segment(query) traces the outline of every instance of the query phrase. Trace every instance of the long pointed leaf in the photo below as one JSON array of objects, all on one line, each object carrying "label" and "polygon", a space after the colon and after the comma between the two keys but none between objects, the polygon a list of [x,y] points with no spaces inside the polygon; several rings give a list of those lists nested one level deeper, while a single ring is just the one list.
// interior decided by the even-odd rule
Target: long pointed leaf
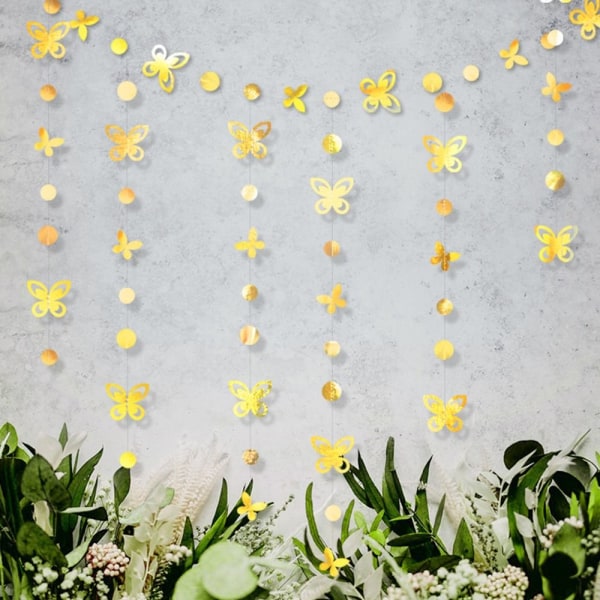
[{"label": "long pointed leaf", "polygon": [[317,547],[323,552],[326,546],[319,533],[314,514],[312,495],[313,482],[311,482],[306,489],[305,498],[305,508],[308,527],[312,538]]}]

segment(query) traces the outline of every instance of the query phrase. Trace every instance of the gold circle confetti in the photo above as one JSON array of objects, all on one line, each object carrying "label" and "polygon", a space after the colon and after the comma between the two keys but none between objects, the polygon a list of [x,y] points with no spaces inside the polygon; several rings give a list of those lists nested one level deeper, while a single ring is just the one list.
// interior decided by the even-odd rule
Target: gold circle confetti
[{"label": "gold circle confetti", "polygon": [[337,505],[332,504],[332,505],[327,506],[324,512],[326,519],[331,522],[335,522],[339,520],[342,516],[342,512],[341,508]]},{"label": "gold circle confetti", "polygon": [[136,345],[137,337],[135,333],[132,329],[126,328],[121,330],[117,334],[116,339],[117,343],[121,348],[125,349],[129,349]]},{"label": "gold circle confetti", "polygon": [[557,170],[553,170],[548,172],[545,178],[545,183],[548,188],[553,191],[558,191],[564,186],[565,182],[565,178],[562,172]]},{"label": "gold circle confetti", "polygon": [[133,189],[128,187],[124,187],[119,191],[118,196],[119,201],[124,205],[128,205],[134,202],[135,198],[135,193]]},{"label": "gold circle confetti", "polygon": [[57,190],[55,186],[51,184],[44,184],[40,189],[40,197],[45,201],[51,201],[55,199],[57,195]]},{"label": "gold circle confetti", "polygon": [[436,93],[442,88],[443,84],[443,80],[440,74],[435,72],[430,72],[423,77],[422,83],[423,87],[427,92],[432,93]]},{"label": "gold circle confetti", "polygon": [[121,38],[114,38],[111,42],[110,47],[111,51],[116,55],[122,55],[126,53],[128,49],[128,43],[125,39]]},{"label": "gold circle confetti", "polygon": [[43,225],[38,231],[38,239],[41,244],[46,246],[50,246],[56,243],[57,239],[58,241],[59,234],[55,227],[48,225]]},{"label": "gold circle confetti", "polygon": [[40,89],[40,95],[41,99],[47,102],[51,102],[56,98],[57,94],[57,90],[53,85],[49,84],[44,84]]},{"label": "gold circle confetti", "polygon": [[452,301],[446,298],[442,298],[437,302],[436,307],[439,314],[445,316],[451,314],[454,308]]},{"label": "gold circle confetti", "polygon": [[340,137],[333,133],[329,133],[324,137],[322,142],[322,146],[325,151],[330,154],[335,154],[340,152],[342,148],[342,141]]},{"label": "gold circle confetti", "polygon": [[454,352],[454,347],[452,343],[448,340],[439,340],[434,347],[434,352],[435,356],[441,360],[448,360],[453,356]]},{"label": "gold circle confetti", "polygon": [[126,305],[130,304],[134,301],[136,296],[135,292],[132,288],[126,287],[120,290],[118,296],[121,303]]},{"label": "gold circle confetti", "polygon": [[554,46],[549,42],[547,33],[545,33],[541,36],[540,41],[540,43],[544,49],[549,50],[553,49]]},{"label": "gold circle confetti", "polygon": [[249,465],[253,465],[257,463],[259,459],[259,454],[257,450],[253,449],[245,449],[242,455],[242,458],[245,463]]},{"label": "gold circle confetti", "polygon": [[454,98],[449,92],[444,92],[437,95],[434,102],[435,108],[439,111],[444,113],[449,112],[454,108],[455,103]]},{"label": "gold circle confetti", "polygon": [[137,462],[137,457],[133,452],[129,451],[124,451],[120,456],[120,463],[123,468],[130,469],[134,467]]},{"label": "gold circle confetti", "polygon": [[258,194],[258,190],[256,186],[252,184],[247,184],[243,186],[241,191],[241,195],[243,199],[249,202],[253,201],[257,198]]},{"label": "gold circle confetti", "polygon": [[243,92],[244,96],[250,101],[254,101],[258,99],[261,95],[261,89],[257,84],[253,83],[249,83],[244,87]]},{"label": "gold circle confetti", "polygon": [[240,329],[239,335],[241,340],[242,344],[247,345],[254,345],[258,342],[260,338],[260,334],[257,328],[250,325],[246,325]]},{"label": "gold circle confetti", "polygon": [[475,65],[470,64],[464,67],[463,72],[463,76],[466,81],[470,82],[474,82],[478,80],[480,76],[480,72],[479,68]]},{"label": "gold circle confetti", "polygon": [[200,87],[207,92],[214,92],[220,88],[221,82],[219,75],[216,72],[208,71],[202,74],[200,78]]},{"label": "gold circle confetti", "polygon": [[338,255],[341,249],[340,245],[337,241],[333,240],[329,240],[323,245],[323,250],[326,255],[330,257],[334,257]]},{"label": "gold circle confetti", "polygon": [[325,106],[332,109],[337,107],[340,103],[341,99],[339,94],[332,90],[326,92],[323,96],[323,102]]},{"label": "gold circle confetti", "polygon": [[49,348],[42,351],[40,357],[42,363],[48,366],[51,366],[57,363],[58,359],[58,353],[54,350]]},{"label": "gold circle confetti", "polygon": [[324,343],[324,351],[327,356],[331,357],[335,357],[339,355],[341,351],[341,345],[336,341],[331,340]]},{"label": "gold circle confetti", "polygon": [[550,144],[554,146],[560,146],[564,141],[564,133],[559,129],[554,129],[549,131],[547,135],[547,139]]},{"label": "gold circle confetti", "polygon": [[337,382],[333,381],[327,381],[322,388],[322,395],[324,399],[331,402],[339,400],[342,395],[342,388]]},{"label": "gold circle confetti", "polygon": [[252,284],[247,284],[249,285],[244,286],[242,290],[242,297],[247,301],[251,301],[255,300],[258,296],[258,290],[256,286]]},{"label": "gold circle confetti", "polygon": [[58,13],[61,9],[61,4],[59,0],[45,0],[43,4],[44,11],[48,14],[54,15]]},{"label": "gold circle confetti", "polygon": [[436,212],[442,216],[447,216],[451,214],[453,210],[453,204],[449,199],[443,198],[436,203]]},{"label": "gold circle confetti", "polygon": [[123,81],[118,85],[117,90],[117,94],[119,99],[127,102],[132,101],[136,97],[137,93],[137,88],[136,84],[130,81]]},{"label": "gold circle confetti", "polygon": [[552,45],[552,47],[556,47],[561,45],[564,41],[564,37],[563,33],[559,30],[554,30],[550,31],[547,35],[547,39],[548,43]]}]

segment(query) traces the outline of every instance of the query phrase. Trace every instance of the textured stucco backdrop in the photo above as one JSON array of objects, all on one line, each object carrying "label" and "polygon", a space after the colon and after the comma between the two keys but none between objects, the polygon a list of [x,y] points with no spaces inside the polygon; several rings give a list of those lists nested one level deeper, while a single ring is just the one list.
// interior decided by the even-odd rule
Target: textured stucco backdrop
[{"label": "textured stucco backdrop", "polygon": [[[316,474],[310,437],[351,435],[378,477],[386,437],[395,436],[401,477],[413,483],[430,453],[450,470],[465,461],[471,468],[499,466],[502,449],[512,441],[531,436],[556,449],[591,427],[587,450],[600,448],[598,391],[600,387],[598,291],[600,156],[600,39],[585,43],[567,13],[582,2],[542,4],[539,0],[331,1],[206,0],[65,2],[62,13],[48,18],[38,0],[0,5],[1,141],[0,414],[33,443],[39,432],[56,434],[65,420],[72,431],[87,430],[86,452],[105,447],[104,469],[111,473],[127,443],[127,427],[110,419],[105,383],[151,383],[146,420],[129,426],[130,445],[139,455],[138,473],[145,475],[183,439],[205,443],[213,436],[231,457],[225,474],[235,490],[253,476],[257,497],[281,502],[290,492],[300,496],[313,478],[318,505],[346,494],[342,479]],[[320,248],[331,235],[331,220],[316,214],[310,177],[355,177],[349,215],[334,218],[334,235],[344,250],[333,265],[333,280],[342,282],[349,307],[335,316],[332,327],[344,350],[334,364],[334,377],[343,385],[344,398],[330,407],[319,393],[332,368],[321,346],[330,336],[331,320],[314,298],[331,290],[332,265]],[[101,17],[84,45],[72,32],[66,39],[66,59],[33,61],[25,22],[69,20],[79,8]],[[248,307],[239,292],[248,281],[248,262],[232,245],[248,232],[249,216],[268,248],[252,265],[252,279],[262,293],[251,314],[263,340],[250,351],[238,342],[238,329],[248,321]],[[228,379],[248,380],[273,379],[269,418],[249,424],[234,417]],[[68,278],[74,282],[64,320],[32,317],[26,279],[48,280]],[[427,172],[423,135],[468,135],[461,174],[442,177]],[[145,160],[138,164],[110,162],[104,126],[149,123]],[[429,433],[422,395],[469,395],[461,434]],[[272,121],[266,161],[237,161],[227,121]],[[395,69],[402,114],[365,113],[358,84],[365,77],[377,78],[387,69]],[[573,263],[541,264],[533,227],[579,225]],[[168,95],[140,71],[155,44],[192,54],[189,64],[176,72],[175,93]],[[445,226],[433,207],[445,193],[457,210],[445,223],[446,246],[463,254],[445,277],[428,261]],[[50,179],[59,189],[59,198],[51,206],[39,199],[39,187],[47,181],[48,160],[32,149],[40,126],[49,126],[51,134],[67,140],[49,162]],[[428,71],[439,71],[458,105],[447,117],[436,111],[420,80]],[[434,308],[445,287],[457,310],[444,324],[457,355],[445,364],[433,357],[433,344],[445,335],[443,319]],[[145,244],[130,265],[110,251],[124,222],[131,237]],[[548,70],[574,86],[558,106],[540,93]],[[283,88],[308,83],[306,115],[282,108]],[[517,37],[530,64],[507,71],[497,52]],[[60,243],[49,251],[37,242],[36,232],[47,220],[61,231]],[[115,333],[129,322],[140,342],[128,355],[115,344]],[[539,36],[555,26],[565,33],[564,45],[550,52],[540,47]],[[116,85],[126,78],[138,84],[139,97],[127,106],[116,97]],[[544,174],[556,166],[566,174],[567,186],[556,194],[544,187]],[[210,95],[199,86],[200,74],[210,69],[222,75],[222,89]],[[343,138],[344,150],[331,161],[320,141],[331,130]],[[48,337],[62,359],[53,369],[42,365],[38,356]],[[250,208],[239,196],[250,172],[261,196]],[[127,280],[139,296],[129,309],[118,302],[117,293]],[[566,142],[556,150],[545,141],[546,133],[556,125],[565,131]],[[250,469],[239,457],[250,442],[261,454],[260,464]],[[49,80],[59,91],[58,101],[46,106],[37,91]],[[264,95],[251,106],[241,93],[246,83],[258,82]],[[125,208],[116,195],[126,182],[138,193],[135,205]],[[110,53],[110,41],[118,35],[128,39],[130,51],[122,58]],[[332,88],[343,98],[335,112],[325,107],[321,96]],[[480,81],[466,83],[461,70],[470,62],[481,67]],[[299,499],[291,515],[302,513]]]}]

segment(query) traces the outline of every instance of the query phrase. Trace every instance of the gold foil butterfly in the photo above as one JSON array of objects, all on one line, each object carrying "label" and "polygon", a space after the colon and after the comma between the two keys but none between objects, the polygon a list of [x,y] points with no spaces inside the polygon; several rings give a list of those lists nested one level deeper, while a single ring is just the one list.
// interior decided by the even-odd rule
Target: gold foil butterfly
[{"label": "gold foil butterfly", "polygon": [[250,153],[257,159],[261,159],[265,158],[268,152],[266,145],[261,142],[271,131],[271,123],[267,121],[260,122],[253,126],[250,131],[243,123],[237,121],[228,121],[228,129],[230,133],[235,139],[240,140],[233,147],[232,152],[237,159],[241,159],[245,157]]},{"label": "gold foil butterfly", "polygon": [[515,64],[519,65],[524,66],[528,65],[528,59],[518,54],[519,48],[519,40],[515,39],[511,43],[508,50],[503,49],[499,51],[499,56],[505,59],[505,68],[508,70],[513,68]]},{"label": "gold foil butterfly", "polygon": [[547,245],[540,249],[538,256],[540,260],[545,263],[552,262],[555,257],[565,263],[572,261],[574,257],[574,252],[568,245],[574,240],[578,232],[577,226],[571,225],[566,226],[560,230],[556,235],[551,228],[543,225],[537,225],[534,229],[537,239]]},{"label": "gold foil butterfly", "polygon": [[433,432],[440,432],[445,426],[449,431],[456,432],[461,430],[463,426],[463,420],[456,416],[467,404],[467,395],[456,395],[452,397],[444,405],[444,401],[436,395],[423,395],[423,402],[425,406],[434,416],[430,417],[427,423],[429,429]]},{"label": "gold foil butterfly", "polygon": [[88,36],[88,27],[92,26],[98,23],[100,19],[98,16],[91,15],[87,15],[83,10],[76,10],[76,18],[70,22],[70,27],[73,29],[77,29],[79,38],[83,41],[86,41]]},{"label": "gold foil butterfly", "polygon": [[71,281],[67,280],[61,280],[54,283],[49,290],[46,285],[39,281],[35,280],[27,280],[27,286],[28,290],[31,295],[39,301],[33,304],[31,311],[34,317],[39,318],[45,316],[48,312],[56,318],[64,317],[67,311],[66,305],[60,300],[66,296],[71,288]]},{"label": "gold foil butterfly", "polygon": [[377,84],[373,79],[367,78],[363,79],[360,83],[360,90],[367,96],[363,102],[363,106],[364,110],[370,113],[374,113],[380,106],[392,113],[397,113],[401,112],[401,105],[398,99],[390,92],[396,84],[396,74],[394,70],[386,70],[379,78]]},{"label": "gold foil butterfly", "polygon": [[456,155],[462,151],[465,147],[467,142],[467,137],[463,135],[454,136],[444,145],[441,140],[434,136],[428,135],[423,137],[423,143],[426,149],[433,155],[427,163],[427,168],[430,172],[435,173],[439,172],[444,168],[453,173],[459,172],[462,168],[462,162]]},{"label": "gold foil butterfly", "polygon": [[341,297],[342,291],[342,285],[338,283],[334,287],[330,295],[320,295],[316,298],[318,302],[322,304],[327,305],[327,312],[330,314],[334,314],[338,308],[344,308],[346,305],[346,300]]},{"label": "gold foil butterfly", "polygon": [[333,447],[330,441],[323,437],[319,436],[312,436],[310,441],[314,450],[318,452],[321,456],[317,461],[315,465],[316,470],[320,473],[328,473],[332,467],[339,473],[346,473],[350,468],[350,462],[343,456],[353,448],[355,439],[351,436],[345,436],[336,441]]},{"label": "gold foil butterfly", "polygon": [[248,239],[239,241],[234,244],[234,248],[239,251],[246,252],[249,259],[255,259],[258,250],[263,250],[265,247],[265,242],[258,239],[258,233],[255,227],[251,227],[248,233]]},{"label": "gold foil butterfly", "polygon": [[564,93],[568,91],[572,88],[572,84],[567,82],[557,82],[556,78],[553,73],[547,71],[546,80],[548,85],[541,89],[542,94],[546,96],[550,96],[554,102],[559,102],[561,99],[561,93]]},{"label": "gold foil butterfly", "polygon": [[152,56],[153,60],[145,62],[142,68],[142,73],[147,77],[155,77],[157,74],[160,86],[165,92],[170,93],[174,90],[175,78],[172,70],[183,68],[189,62],[190,58],[189,53],[183,52],[177,52],[167,56],[167,51],[165,47],[161,45],[156,45],[152,50]]},{"label": "gold foil butterfly", "polygon": [[27,22],[26,26],[28,33],[37,41],[31,48],[31,54],[34,59],[41,59],[49,53],[54,59],[59,59],[64,57],[66,53],[66,48],[59,40],[64,38],[70,30],[70,22],[59,22],[54,24],[48,32],[45,26],[38,22]]},{"label": "gold foil butterfly", "polygon": [[294,107],[298,112],[305,113],[306,111],[306,107],[304,103],[301,99],[308,90],[308,84],[301,84],[298,88],[294,89],[290,87],[285,87],[284,90],[286,97],[283,101],[283,106],[286,108]]},{"label": "gold foil butterfly", "polygon": [[333,187],[324,179],[315,177],[310,179],[310,184],[313,191],[322,197],[315,203],[315,209],[318,214],[323,215],[327,214],[333,209],[337,214],[342,215],[347,214],[350,208],[350,204],[343,196],[350,192],[354,184],[354,179],[350,177],[345,177],[338,180]]},{"label": "gold foil butterfly", "polygon": [[588,41],[594,39],[597,32],[597,28],[600,28],[600,0],[584,0],[584,10],[578,9],[573,9],[569,14],[570,23],[581,26],[580,34],[582,38]]},{"label": "gold foil butterfly", "polygon": [[133,161],[137,162],[142,160],[144,156],[144,151],[138,144],[145,139],[148,134],[150,129],[148,125],[135,125],[126,133],[124,129],[117,125],[106,125],[105,132],[108,137],[115,145],[109,151],[109,156],[112,161],[117,162],[122,160],[127,156]]},{"label": "gold foil butterfly", "polygon": [[268,406],[261,400],[270,393],[272,389],[272,380],[263,380],[256,383],[251,389],[244,383],[238,380],[230,380],[228,383],[229,391],[240,401],[235,404],[233,408],[233,412],[237,417],[241,418],[245,416],[250,412],[258,417],[264,417],[268,411]]},{"label": "gold foil butterfly", "polygon": [[108,383],[105,388],[108,396],[117,404],[112,407],[110,411],[110,415],[115,421],[119,421],[123,419],[127,416],[136,421],[141,420],[145,414],[145,409],[138,404],[148,395],[150,387],[148,383],[140,383],[135,385],[127,392],[121,385],[114,383]]},{"label": "gold foil butterfly", "polygon": [[117,254],[121,254],[125,260],[129,260],[133,257],[132,251],[142,248],[143,244],[140,240],[135,240],[130,242],[126,234],[123,230],[119,230],[117,233],[118,244],[114,245],[112,249],[113,253]]},{"label": "gold foil butterfly", "polygon": [[51,139],[49,132],[42,126],[39,130],[39,141],[34,144],[34,149],[38,151],[43,151],[46,157],[51,157],[54,153],[54,149],[64,144],[65,139],[56,137]]},{"label": "gold foil butterfly", "polygon": [[440,264],[442,271],[449,271],[450,262],[454,262],[460,258],[461,254],[457,252],[446,252],[444,245],[440,242],[436,241],[434,248],[435,254],[430,260],[431,264],[435,265]]}]

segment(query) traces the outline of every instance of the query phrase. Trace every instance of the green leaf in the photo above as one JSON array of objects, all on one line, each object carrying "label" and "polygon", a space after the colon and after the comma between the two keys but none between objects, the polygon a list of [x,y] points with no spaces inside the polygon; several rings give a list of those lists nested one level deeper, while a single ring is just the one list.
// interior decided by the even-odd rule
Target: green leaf
[{"label": "green leaf", "polygon": [[444,494],[441,499],[437,509],[433,527],[433,535],[437,535],[443,517],[444,505],[445,507],[446,494]]},{"label": "green leaf", "polygon": [[383,497],[375,485],[362,458],[360,452],[358,452],[358,468],[357,475],[362,483],[368,500],[367,506],[371,507],[377,512],[384,510],[384,506]]},{"label": "green leaf", "polygon": [[0,427],[0,456],[12,454],[18,447],[18,438],[17,431],[11,423],[7,422]]},{"label": "green leaf", "polygon": [[466,522],[463,517],[460,522],[453,545],[452,553],[468,560],[472,561],[474,557],[474,548],[472,536]]},{"label": "green leaf", "polygon": [[598,528],[600,524],[600,486],[596,478],[594,478],[589,487],[588,515],[591,529],[593,530]]},{"label": "green leaf", "polygon": [[355,502],[353,499],[349,504],[344,513],[341,526],[341,533],[340,535],[342,543],[348,536],[350,523]]},{"label": "green leaf", "polygon": [[73,507],[69,507],[59,512],[63,515],[73,515],[87,518],[88,519],[92,519],[98,521],[108,521],[108,516],[105,508],[101,506],[97,507],[77,506]]},{"label": "green leaf", "polygon": [[187,548],[191,553],[191,555],[187,557],[184,563],[184,567],[187,571],[193,564],[194,560],[194,529],[190,518],[186,516],[183,533],[182,536],[181,545]]},{"label": "green leaf", "polygon": [[305,495],[305,509],[308,527],[312,538],[317,547],[323,552],[326,546],[319,533],[315,518],[312,497],[312,493],[313,483],[311,482],[307,487]]},{"label": "green leaf", "polygon": [[429,532],[432,530],[429,513],[427,493],[427,488],[430,465],[433,457],[430,457],[425,465],[421,474],[415,497],[415,514],[421,526],[424,530]]},{"label": "green leaf", "polygon": [[131,482],[131,476],[130,469],[121,467],[113,474],[113,490],[115,510],[116,514],[118,515],[119,508],[129,493]]},{"label": "green leaf", "polygon": [[421,544],[432,541],[432,534],[425,532],[419,532],[415,533],[411,533],[396,537],[388,541],[388,545],[394,547],[409,547],[414,545]]},{"label": "green leaf", "polygon": [[196,562],[202,554],[210,545],[213,539],[218,539],[224,529],[227,516],[227,512],[222,512],[213,524],[200,540],[195,550],[194,559]]},{"label": "green leaf", "polygon": [[59,434],[58,440],[61,445],[62,449],[64,449],[67,443],[68,439],[68,432],[66,424],[67,423],[63,423],[61,430]]},{"label": "green leaf", "polygon": [[440,567],[450,568],[458,564],[461,558],[461,557],[453,555],[445,555],[443,556],[435,556],[419,561],[405,561],[404,565],[408,570],[410,572],[420,572],[427,570],[430,572],[436,572]]},{"label": "green leaf", "polygon": [[47,501],[52,508],[59,511],[71,506],[71,496],[69,492],[62,482],[57,478],[52,467],[48,461],[39,455],[34,455],[27,464],[23,473],[21,484],[21,489],[24,496],[32,502],[43,500]]},{"label": "green leaf", "polygon": [[25,462],[15,458],[9,457],[0,459],[0,506],[4,520],[9,527],[13,538],[15,537],[23,522],[23,516],[20,505],[21,497],[19,491],[21,487],[22,476],[26,466]]},{"label": "green leaf", "polygon": [[577,568],[575,576],[580,576],[585,567],[586,557],[586,552],[581,543],[581,539],[580,530],[565,522],[554,536],[551,551],[552,555],[556,552],[562,552],[571,558]]},{"label": "green leaf", "polygon": [[221,485],[219,496],[215,512],[211,521],[211,524],[214,524],[221,515],[223,513],[228,513],[228,487],[227,482],[223,477]]},{"label": "green leaf", "polygon": [[541,573],[545,580],[544,585],[544,593],[545,597],[559,599],[565,599],[575,593],[577,588],[577,566],[570,556],[561,552],[556,552],[551,555],[545,560],[541,566]]},{"label": "green leaf", "polygon": [[197,566],[186,571],[177,581],[172,598],[172,600],[214,600],[214,598],[208,594],[202,585],[202,573]]},{"label": "green leaf", "polygon": [[531,455],[529,460],[532,461],[541,457],[544,453],[542,445],[538,442],[534,440],[525,440],[514,443],[507,447],[504,453],[504,463],[507,469],[511,469],[519,460],[524,459],[526,456]]},{"label": "green leaf", "polygon": [[48,534],[43,531],[38,525],[32,522],[26,522],[21,527],[17,535],[17,547],[19,552],[22,556],[29,557],[38,556],[52,565],[58,567],[67,566],[67,561],[65,557]]},{"label": "green leaf", "polygon": [[349,470],[343,474],[345,480],[352,492],[361,503],[368,506],[368,499],[364,487],[360,483],[357,475],[359,470],[353,465],[351,465]]}]

